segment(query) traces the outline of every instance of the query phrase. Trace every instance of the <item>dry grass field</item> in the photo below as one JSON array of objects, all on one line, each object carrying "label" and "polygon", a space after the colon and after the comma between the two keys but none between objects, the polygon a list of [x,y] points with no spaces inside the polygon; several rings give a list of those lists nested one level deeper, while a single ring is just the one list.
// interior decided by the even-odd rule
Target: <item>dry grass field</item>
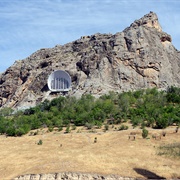
[{"label": "dry grass field", "polygon": [[[174,133],[174,127],[166,129],[167,135],[160,140],[152,139],[151,134],[158,131],[162,133],[162,130],[155,130],[149,129],[149,139],[143,139],[141,135],[141,129],[130,129],[122,131],[115,131],[111,129],[105,132],[101,130],[95,133],[80,129],[77,134],[78,129],[74,130],[67,134],[60,132],[52,131],[54,132],[46,133],[46,129],[40,130],[39,135],[33,136],[26,135],[21,137],[10,137],[0,136],[0,180],[8,180],[20,175],[26,174],[41,173],[64,172],[83,172],[88,173],[111,174],[115,174],[123,176],[145,178],[152,176],[163,177],[168,179],[180,177],[180,159],[157,155],[159,145],[161,145],[176,142],[180,142],[180,133]],[[136,140],[129,140],[128,135],[133,131],[137,131]],[[41,139],[44,143],[41,145],[37,145],[37,143]],[[93,143],[96,136],[97,142]]]}]

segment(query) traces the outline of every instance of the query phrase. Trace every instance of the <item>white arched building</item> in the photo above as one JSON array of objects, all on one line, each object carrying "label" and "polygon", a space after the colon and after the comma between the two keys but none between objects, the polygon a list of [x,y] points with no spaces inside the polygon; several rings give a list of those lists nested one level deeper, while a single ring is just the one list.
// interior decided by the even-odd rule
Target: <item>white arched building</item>
[{"label": "white arched building", "polygon": [[53,72],[52,72],[48,78],[48,86],[50,90],[50,91],[55,92],[68,91],[70,90],[71,82],[71,78],[69,74],[65,71],[61,70],[57,70]]}]

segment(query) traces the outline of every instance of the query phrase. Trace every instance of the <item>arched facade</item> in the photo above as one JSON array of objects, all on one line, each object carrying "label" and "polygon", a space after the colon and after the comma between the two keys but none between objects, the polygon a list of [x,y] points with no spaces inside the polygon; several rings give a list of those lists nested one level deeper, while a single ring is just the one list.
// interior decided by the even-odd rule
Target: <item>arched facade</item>
[{"label": "arched facade", "polygon": [[69,74],[65,71],[61,70],[57,70],[53,72],[52,72],[48,78],[48,86],[50,90],[50,91],[55,92],[68,91],[70,90],[71,82],[71,78]]}]

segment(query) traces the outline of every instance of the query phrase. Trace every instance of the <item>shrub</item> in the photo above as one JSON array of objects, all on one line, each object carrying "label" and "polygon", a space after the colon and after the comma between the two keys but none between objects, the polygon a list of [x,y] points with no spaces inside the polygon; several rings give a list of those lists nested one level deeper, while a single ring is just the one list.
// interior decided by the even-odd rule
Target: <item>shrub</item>
[{"label": "shrub", "polygon": [[15,133],[17,136],[21,136],[25,134],[25,132],[23,128],[20,128],[16,130]]},{"label": "shrub", "polygon": [[68,125],[65,131],[65,133],[70,133],[70,125]]},{"label": "shrub", "polygon": [[109,126],[110,125],[106,124],[104,126],[105,131],[109,130]]},{"label": "shrub", "polygon": [[144,139],[147,138],[148,134],[148,130],[145,129],[145,127],[142,131],[142,136]]},{"label": "shrub", "polygon": [[48,128],[49,132],[52,132],[54,128],[51,126],[49,127]]},{"label": "shrub", "polygon": [[37,144],[38,145],[42,145],[43,143],[44,142],[40,139]]},{"label": "shrub", "polygon": [[93,128],[93,124],[89,123],[85,123],[85,127],[87,127],[87,129],[92,129]]},{"label": "shrub", "polygon": [[0,110],[0,116],[8,116],[12,115],[13,111],[13,109],[6,107],[1,109]]},{"label": "shrub", "polygon": [[102,122],[100,121],[94,121],[94,125],[96,125],[99,130],[102,126]]},{"label": "shrub", "polygon": [[72,127],[72,130],[76,130],[76,126],[74,124]]},{"label": "shrub", "polygon": [[119,129],[119,131],[123,130],[127,130],[128,128],[129,127],[123,124],[119,127],[118,131]]},{"label": "shrub", "polygon": [[58,126],[58,131],[62,131],[63,129],[63,127],[61,125],[59,128]]}]

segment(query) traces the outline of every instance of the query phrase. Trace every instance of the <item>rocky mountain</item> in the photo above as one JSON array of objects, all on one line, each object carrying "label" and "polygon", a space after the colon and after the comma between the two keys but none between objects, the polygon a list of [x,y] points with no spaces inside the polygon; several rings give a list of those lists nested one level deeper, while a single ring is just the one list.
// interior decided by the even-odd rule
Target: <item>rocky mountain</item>
[{"label": "rocky mountain", "polygon": [[7,107],[22,108],[32,106],[46,99],[51,99],[62,94],[60,93],[53,93],[49,91],[47,84],[48,77],[53,71],[58,69],[67,71],[70,75],[72,80],[71,90],[66,95],[74,95],[78,97],[86,93],[90,93],[96,96],[101,95],[110,91],[115,91],[119,92],[144,88],[156,87],[160,89],[165,89],[169,86],[180,86],[180,53],[172,44],[171,36],[164,32],[159,24],[157,15],[151,11],[150,13],[138,20],[137,20],[124,30],[115,34],[102,34],[98,33],[90,36],[84,36],[77,40],[62,46],[58,45],[53,48],[41,49],[31,55],[23,60],[17,61],[3,73],[0,76],[0,107],[9,106]]}]

